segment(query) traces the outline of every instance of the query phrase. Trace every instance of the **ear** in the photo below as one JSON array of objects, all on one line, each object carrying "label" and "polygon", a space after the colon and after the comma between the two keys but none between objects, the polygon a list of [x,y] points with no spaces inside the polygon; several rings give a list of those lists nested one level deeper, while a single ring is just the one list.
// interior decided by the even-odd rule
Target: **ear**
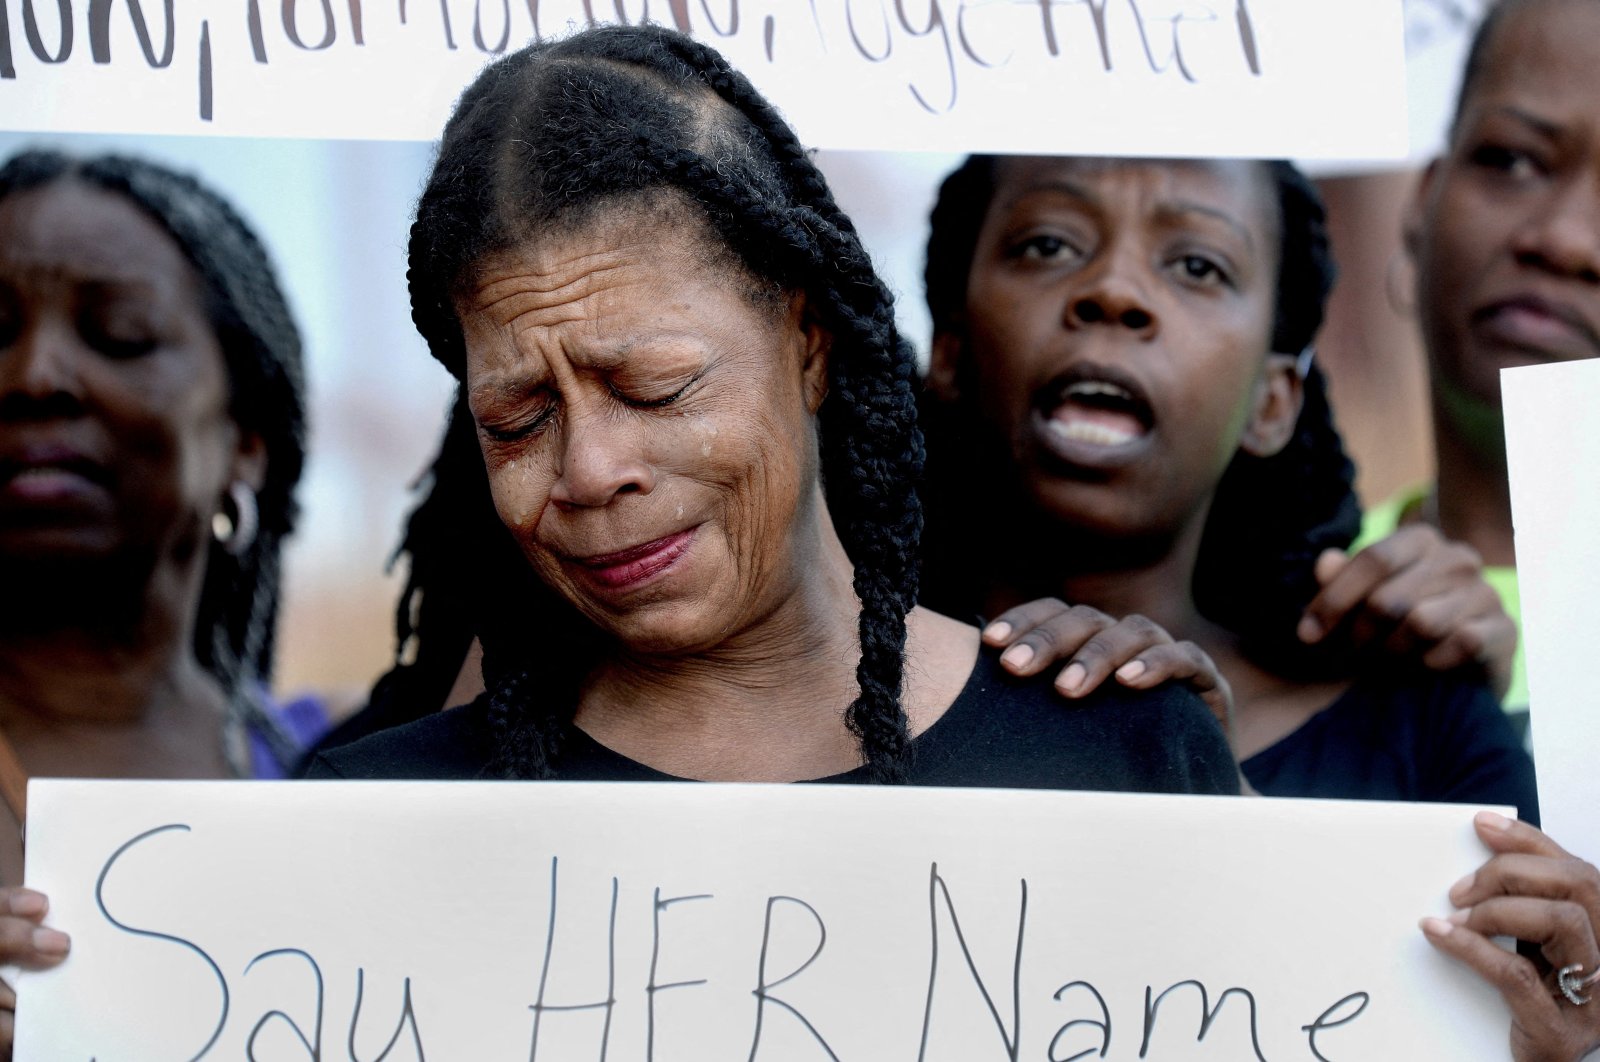
[{"label": "ear", "polygon": [[789,321],[801,337],[801,363],[802,385],[808,412],[813,416],[817,414],[828,392],[829,368],[833,334],[811,309],[806,295],[802,292],[790,296]]},{"label": "ear", "polygon": [[1432,193],[1441,161],[1436,158],[1427,165],[1420,178],[1402,218],[1402,243],[1408,255],[1415,263],[1428,199]]},{"label": "ear", "polygon": [[242,481],[254,492],[259,493],[264,484],[268,458],[265,442],[260,434],[252,431],[247,432],[241,429],[237,448],[230,466],[229,482]]},{"label": "ear", "polygon": [[933,335],[929,366],[925,383],[926,390],[935,398],[942,402],[953,402],[960,397],[958,382],[964,343],[958,333],[941,327]]},{"label": "ear", "polygon": [[1241,434],[1239,446],[1242,451],[1257,457],[1271,457],[1280,452],[1293,437],[1295,427],[1303,405],[1304,383],[1298,368],[1298,359],[1290,355],[1270,354],[1256,385],[1251,414]]}]

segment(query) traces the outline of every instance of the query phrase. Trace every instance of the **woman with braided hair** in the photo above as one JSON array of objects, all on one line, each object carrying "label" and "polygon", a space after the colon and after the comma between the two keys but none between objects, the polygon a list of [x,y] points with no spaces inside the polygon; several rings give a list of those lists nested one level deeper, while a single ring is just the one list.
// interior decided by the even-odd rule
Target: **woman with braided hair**
[{"label": "woman with braided hair", "polygon": [[460,540],[480,544],[484,694],[473,702],[323,753],[310,766],[312,776],[910,782],[1219,792],[1236,790],[1236,775],[1220,733],[1201,702],[1179,690],[1111,691],[1078,713],[1059,710],[1047,685],[1010,682],[980,650],[975,629],[916,607],[922,444],[916,421],[916,362],[896,331],[887,293],[817,170],[781,118],[714,51],[663,29],[605,28],[529,47],[490,66],[459,101],[417,211],[410,251],[413,316],[435,355],[463,384],[453,437],[480,454],[472,484],[461,484]]},{"label": "woman with braided hair", "polygon": [[[0,165],[0,587],[0,795],[0,885],[16,886],[22,878],[20,831],[28,775],[184,778],[284,775],[300,744],[265,703],[278,599],[280,546],[296,520],[292,494],[305,458],[305,422],[299,336],[264,249],[229,204],[194,180],[145,161],[111,156],[80,160],[50,152],[29,152]],[[66,949],[62,934],[34,927],[46,904],[37,892],[0,888],[0,963],[57,961]],[[11,992],[0,984],[0,1043],[9,1043]]]},{"label": "woman with braided hair", "polygon": [[[1342,639],[1307,646],[1296,632],[1331,563],[1324,553],[1350,543],[1360,520],[1345,459],[1315,367],[1300,356],[1317,329],[1332,278],[1320,203],[1308,182],[1287,163],[974,157],[947,179],[934,212],[926,270],[935,337],[929,389],[928,600],[942,608],[995,612],[1047,591],[1118,614],[1140,613],[1207,650],[1238,699],[1231,735],[1247,780],[1267,795],[1483,801],[1513,804],[1536,820],[1532,765],[1480,676],[1424,670],[1414,647],[1371,663],[1334,651]],[[986,527],[1005,526],[1014,548],[971,563]]]}]

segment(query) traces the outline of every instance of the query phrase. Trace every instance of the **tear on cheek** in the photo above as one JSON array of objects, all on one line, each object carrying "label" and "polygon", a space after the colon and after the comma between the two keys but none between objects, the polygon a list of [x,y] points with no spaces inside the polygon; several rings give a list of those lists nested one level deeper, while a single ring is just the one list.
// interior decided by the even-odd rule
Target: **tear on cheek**
[{"label": "tear on cheek", "polygon": [[713,441],[719,433],[717,427],[706,418],[702,416],[697,416],[692,420],[692,425],[701,442],[700,451],[703,457],[709,457],[713,450]]}]

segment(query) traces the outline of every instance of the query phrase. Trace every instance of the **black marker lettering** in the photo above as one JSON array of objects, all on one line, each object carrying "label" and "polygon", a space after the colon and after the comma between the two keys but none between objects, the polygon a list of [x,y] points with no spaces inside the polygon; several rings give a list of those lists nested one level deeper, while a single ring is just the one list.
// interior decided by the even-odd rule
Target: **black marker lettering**
[{"label": "black marker lettering", "polygon": [[509,43],[511,28],[511,18],[509,0],[500,0],[501,11],[500,18],[502,25],[501,33],[498,42],[492,46],[487,44],[483,31],[482,8],[484,0],[477,0],[474,11],[474,24],[473,31],[474,43],[479,50],[491,54],[499,55],[505,51]]},{"label": "black marker lettering", "polygon": [[1054,17],[1055,0],[1037,0],[1040,13],[1046,48],[1050,56],[1054,57],[1059,56],[1060,50],[1055,28]]},{"label": "black marker lettering", "polygon": [[[170,65],[175,48],[174,0],[163,0],[163,12],[165,20],[165,34],[161,55],[157,56],[143,10],[142,0],[126,0],[134,30],[147,63],[153,68],[162,69]],[[110,63],[111,59],[109,29],[113,0],[90,0],[88,19],[90,45],[93,62],[100,64]]]},{"label": "black marker lettering", "polygon": [[1245,0],[1236,0],[1236,21],[1238,26],[1242,48],[1252,75],[1261,76],[1261,68],[1252,19]]},{"label": "black marker lettering", "polygon": [[1099,1056],[1103,1058],[1107,1055],[1111,1043],[1112,1029],[1111,1016],[1104,998],[1092,983],[1079,980],[1064,985],[1054,993],[1053,999],[1060,1001],[1064,994],[1075,988],[1084,988],[1093,994],[1101,1012],[1102,1019],[1086,1018],[1075,1019],[1060,1027],[1052,1039],[1048,1049],[1048,1062],[1074,1062],[1096,1052],[1096,1048],[1090,1047],[1065,1058],[1058,1058],[1056,1051],[1061,1040],[1072,1028],[1082,1025],[1094,1025],[1100,1029],[1102,1038],[1098,1051]]},{"label": "black marker lettering", "polygon": [[[968,35],[965,26],[965,16],[967,12],[967,0],[960,0],[956,18],[957,37],[961,44],[962,50],[970,59],[981,67],[988,69],[1008,62],[1012,53],[1008,53],[1005,58],[996,62],[987,60],[979,54]],[[1049,38],[1046,45],[1053,49],[1053,28],[1047,20],[1046,27]]]},{"label": "black marker lettering", "polygon": [[331,0],[319,0],[324,28],[322,39],[317,44],[307,45],[300,34],[298,23],[298,0],[281,0],[281,19],[285,33],[293,44],[302,50],[317,51],[326,49],[334,43],[337,33],[331,4]]},{"label": "black marker lettering", "polygon": [[853,13],[855,0],[846,0],[845,10],[847,26],[853,43],[858,54],[870,62],[876,63],[888,60],[893,48],[893,40],[887,13],[883,8],[881,0],[878,8],[882,23],[884,43],[882,54],[874,54],[868,50],[857,29]]},{"label": "black marker lettering", "polygon": [[203,21],[201,28],[199,67],[199,107],[201,120],[209,122],[213,119],[214,107],[212,57],[209,30],[209,21]]},{"label": "black marker lettering", "polygon": [[12,51],[10,23],[6,0],[0,0],[0,79],[15,79],[16,75]]},{"label": "black marker lettering", "polygon": [[268,958],[296,956],[304,959],[310,966],[315,979],[315,1021],[312,1037],[308,1037],[298,1024],[284,1011],[277,1009],[272,1010],[263,1015],[252,1029],[247,1040],[247,1059],[251,1062],[256,1062],[255,1049],[256,1039],[264,1027],[273,1019],[279,1019],[288,1025],[305,1049],[313,1062],[321,1062],[325,993],[322,972],[312,955],[300,949],[284,948],[263,952],[251,960],[243,972],[247,975],[258,962]]},{"label": "black marker lettering", "polygon": [[[266,51],[259,4],[259,0],[249,0],[247,7],[247,24],[254,57],[257,62],[264,64],[268,62],[268,56]],[[401,18],[404,22],[404,4],[402,0],[401,9]]]},{"label": "black marker lettering", "polygon": [[541,1024],[545,1011],[568,1012],[604,1009],[605,1015],[599,1054],[600,1062],[604,1062],[609,1046],[609,1036],[615,1004],[616,954],[616,925],[619,882],[617,878],[612,877],[610,911],[608,930],[608,981],[606,999],[592,1003],[558,1005],[545,1003],[555,939],[558,907],[558,858],[551,859],[550,913],[546,944],[536,1001],[530,1008],[534,1014],[529,1060],[536,1062]]},{"label": "black marker lettering", "polygon": [[221,991],[221,1010],[214,1029],[205,1043],[188,1062],[196,1062],[210,1052],[226,1024],[230,1003],[230,994],[226,980],[219,966],[203,949],[191,941],[172,935],[152,930],[135,928],[117,919],[107,909],[104,898],[105,883],[114,865],[130,849],[153,836],[170,831],[190,832],[190,827],[183,824],[170,824],[143,832],[120,846],[105,863],[98,877],[95,888],[96,904],[102,916],[113,926],[132,935],[167,941],[192,951],[206,963],[217,980]]},{"label": "black marker lettering", "polygon": [[907,19],[904,0],[896,0],[895,4],[897,17],[902,28],[913,37],[927,36],[937,30],[943,48],[949,88],[948,100],[943,107],[936,107],[928,102],[915,85],[908,86],[917,103],[930,113],[944,113],[954,108],[957,97],[957,79],[954,54],[947,25],[937,0],[929,3],[927,24],[920,30],[913,27]]},{"label": "black marker lettering", "polygon": [[772,62],[774,58],[774,41],[776,24],[773,16],[769,15],[765,18],[763,31],[765,52],[768,61]]},{"label": "black marker lettering", "polygon": [[[1368,993],[1358,991],[1342,998],[1326,1009],[1314,1022],[1300,1028],[1307,1033],[1309,1047],[1312,1053],[1319,1062],[1332,1062],[1318,1048],[1316,1037],[1320,1031],[1341,1026],[1357,1018],[1366,1008],[1370,998]],[[1347,1005],[1356,1000],[1360,1000],[1353,1012],[1336,1020],[1328,1020]]]},{"label": "black marker lettering", "polygon": [[40,61],[49,64],[58,64],[70,57],[73,41],[73,14],[70,0],[56,0],[60,25],[60,42],[58,51],[53,54],[46,49],[39,31],[35,9],[35,0],[23,0],[22,12],[25,35],[34,54]]},{"label": "black marker lettering", "polygon": [[663,900],[658,886],[654,891],[653,912],[653,932],[650,970],[646,987],[647,999],[647,1041],[646,1062],[653,1062],[654,1056],[656,1016],[656,993],[671,989],[703,985],[708,982],[704,979],[672,982],[661,984],[656,981],[660,953],[661,935],[661,913],[673,904],[714,898],[709,894],[699,894],[674,897]]},{"label": "black marker lettering", "polygon": [[359,46],[364,45],[364,23],[362,7],[362,0],[347,0],[352,30],[352,38],[355,44]]},{"label": "black marker lettering", "polygon": [[[403,982],[403,999],[401,1012],[394,1033],[382,1051],[372,1062],[383,1062],[395,1047],[403,1030],[409,1023],[411,1030],[413,1043],[419,1062],[425,1062],[425,1055],[415,1015],[411,993],[411,980],[407,976]],[[357,968],[357,993],[348,1033],[347,1048],[351,1062],[362,1062],[356,1052],[356,1039],[359,1026],[364,990],[364,969]]]},{"label": "black marker lettering", "polygon": [[728,24],[726,29],[720,26],[715,17],[711,12],[709,0],[701,0],[701,9],[709,26],[715,34],[725,38],[735,36],[739,29],[739,0],[727,0],[728,10]]},{"label": "black marker lettering", "polygon": [[1139,1057],[1144,1059],[1149,1048],[1157,1011],[1162,1000],[1171,992],[1180,987],[1192,985],[1199,991],[1202,1017],[1196,1042],[1203,1041],[1229,995],[1237,993],[1247,1000],[1250,1010],[1250,1035],[1256,1058],[1262,1062],[1266,1062],[1260,1048],[1257,1032],[1257,1016],[1256,1003],[1252,994],[1244,988],[1232,987],[1224,991],[1219,997],[1215,1008],[1210,1007],[1207,989],[1200,981],[1191,979],[1172,984],[1152,1001],[1150,987],[1146,986],[1145,1003],[1144,1032]]},{"label": "black marker lettering", "polygon": [[[765,1006],[769,1001],[787,1011],[799,1021],[834,1062],[839,1062],[839,1058],[814,1025],[793,1005],[772,995],[771,990],[789,982],[805,971],[820,955],[825,946],[827,937],[826,926],[817,911],[803,900],[786,896],[771,896],[767,900],[758,970],[757,988],[752,993],[757,999],[756,1017],[749,1062],[755,1062],[761,1039]],[[772,929],[774,908],[779,901],[802,907],[814,920],[818,934],[816,946],[810,957],[792,972],[775,981],[767,981],[767,958]]]},{"label": "black marker lettering", "polygon": [[1028,895],[1026,878],[1021,880],[1018,928],[1012,975],[1012,1028],[1009,1035],[992,997],[978,971],[965,939],[948,887],[933,863],[930,872],[929,907],[932,938],[929,984],[921,1043],[917,1060],[922,1061],[927,1053],[938,968],[939,946],[938,899],[941,894],[960,948],[968,968],[997,1027],[1011,1062],[1017,1062],[1020,1056],[1021,1035],[1020,1020],[1020,980]]}]

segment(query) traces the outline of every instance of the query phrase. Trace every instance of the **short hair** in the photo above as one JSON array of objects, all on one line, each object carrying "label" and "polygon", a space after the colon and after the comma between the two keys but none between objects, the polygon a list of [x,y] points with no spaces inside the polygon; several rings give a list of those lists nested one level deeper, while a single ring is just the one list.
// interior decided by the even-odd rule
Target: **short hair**
[{"label": "short hair", "polygon": [[304,466],[307,428],[301,339],[268,253],[252,229],[223,197],[191,176],[147,160],[117,155],[77,158],[55,151],[26,151],[0,165],[0,199],[65,182],[74,182],[117,196],[143,213],[169,235],[196,273],[209,322],[222,352],[229,384],[229,411],[236,424],[261,436],[268,457],[265,479],[257,497],[259,524],[254,540],[238,555],[213,542],[208,553],[195,630],[194,650],[200,663],[219,680],[228,701],[230,727],[251,726],[264,737],[275,756],[286,765],[295,761],[294,743],[263,709],[260,694],[271,677],[280,584],[282,541],[293,531],[298,513],[294,492]]},{"label": "short hair", "polygon": [[[1323,549],[1348,546],[1358,532],[1361,513],[1353,488],[1354,472],[1334,423],[1322,373],[1308,362],[1305,377],[1305,401],[1291,441],[1274,457],[1237,453],[1216,488],[1197,563],[1194,588],[1198,606],[1209,617],[1281,659],[1302,656],[1294,630],[1301,612],[1318,588],[1312,566]],[[1271,350],[1288,354],[1306,353],[1321,324],[1335,275],[1322,200],[1308,179],[1288,161],[1263,162],[1274,190],[1280,217],[1280,249]],[[943,181],[932,215],[924,277],[928,304],[936,331],[958,330],[967,299],[968,278],[980,231],[995,191],[998,156],[973,155]],[[925,404],[930,460],[928,495],[930,545],[926,577],[936,596],[936,607],[974,609],[972,573],[963,581],[953,559],[973,538],[956,495],[984,470],[972,467],[973,448],[950,439],[959,422],[931,400]],[[974,369],[969,358],[957,373],[968,380]]]},{"label": "short hair", "polygon": [[[900,701],[906,614],[916,600],[921,511],[914,487],[924,455],[915,409],[915,359],[895,327],[891,299],[848,220],[796,136],[749,82],[712,49],[662,27],[615,27],[588,30],[559,41],[536,43],[494,63],[463,94],[445,131],[434,170],[420,199],[409,247],[413,319],[436,357],[460,379],[465,355],[452,297],[486,256],[544,232],[568,230],[611,209],[632,209],[663,196],[694,211],[729,258],[724,268],[742,270],[768,291],[804,291],[818,317],[833,332],[828,393],[819,413],[822,474],[830,509],[854,568],[860,610],[859,694],[844,714],[875,779],[903,779],[910,738]],[[478,626],[501,773],[513,777],[548,777],[559,757],[594,632],[552,594],[504,606],[480,583]],[[437,495],[473,481],[475,520],[492,517],[480,454],[471,454],[478,471],[435,464],[433,493],[413,518],[406,544],[414,568],[402,614],[442,592],[418,574],[441,570],[433,552],[453,545],[426,533],[445,524],[428,510]],[[451,427],[456,439],[473,427],[459,403]],[[444,449],[464,461],[468,446],[447,439]],[[471,533],[503,541],[504,529]],[[526,624],[543,621],[530,638]]]}]

